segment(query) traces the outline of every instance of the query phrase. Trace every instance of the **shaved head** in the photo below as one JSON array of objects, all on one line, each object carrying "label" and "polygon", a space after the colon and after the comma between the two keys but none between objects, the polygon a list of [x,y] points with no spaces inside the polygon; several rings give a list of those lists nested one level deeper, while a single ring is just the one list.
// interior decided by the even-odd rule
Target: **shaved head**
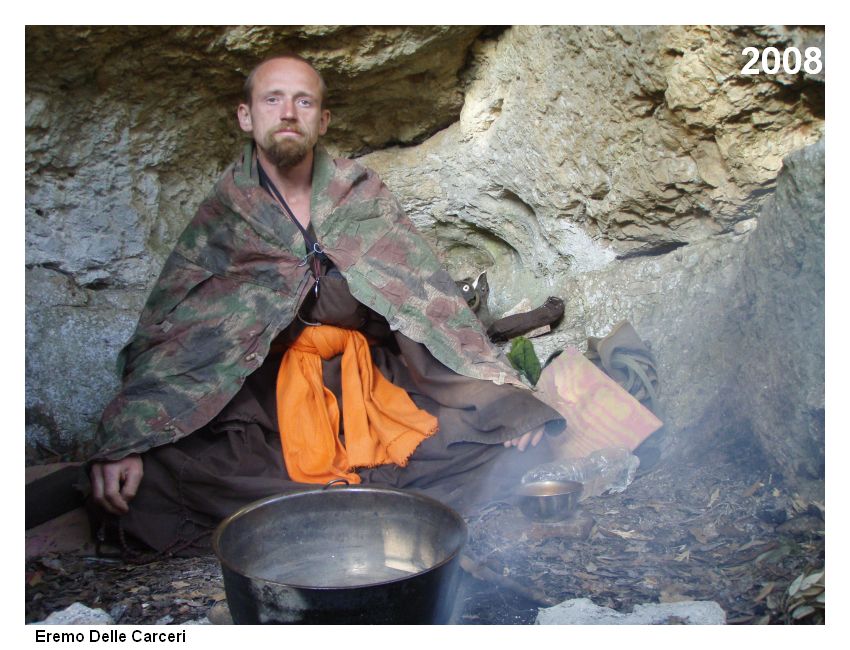
[{"label": "shaved head", "polygon": [[254,87],[254,83],[257,71],[263,66],[268,63],[277,60],[290,60],[299,61],[310,67],[319,79],[320,87],[320,108],[323,108],[327,93],[327,87],[322,76],[309,60],[295,53],[284,53],[267,58],[258,64],[251,70],[246,79],[243,88],[243,101],[250,107],[252,104],[252,98]]}]

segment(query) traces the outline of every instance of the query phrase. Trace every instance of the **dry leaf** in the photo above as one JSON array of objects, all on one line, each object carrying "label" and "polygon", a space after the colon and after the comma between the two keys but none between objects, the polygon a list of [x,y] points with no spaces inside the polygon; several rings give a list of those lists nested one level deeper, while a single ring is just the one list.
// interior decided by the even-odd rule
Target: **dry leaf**
[{"label": "dry leaf", "polygon": [[682,594],[677,591],[672,591],[662,590],[659,595],[659,603],[670,603],[690,601],[694,598]]},{"label": "dry leaf", "polygon": [[740,537],[745,535],[744,531],[741,530],[734,525],[729,523],[721,523],[716,526],[717,533],[721,536],[725,537],[732,538]]},{"label": "dry leaf", "polygon": [[716,528],[713,523],[709,523],[709,524],[701,528],[694,527],[689,529],[690,534],[702,544],[705,544],[718,536]]},{"label": "dry leaf", "polygon": [[588,582],[593,583],[599,579],[599,576],[583,572],[584,571],[574,571],[573,576]]},{"label": "dry leaf", "polygon": [[709,502],[707,506],[709,508],[711,508],[715,502],[719,499],[720,493],[720,489],[718,486],[712,493]]},{"label": "dry leaf", "polygon": [[180,581],[176,581],[171,583],[171,586],[175,588],[176,589],[181,589],[190,586],[190,582]]},{"label": "dry leaf", "polygon": [[756,557],[754,562],[757,567],[765,562],[772,563],[778,562],[786,556],[790,554],[792,550],[790,546],[784,544],[776,548],[765,552]]},{"label": "dry leaf", "polygon": [[186,599],[180,598],[174,599],[174,603],[178,605],[182,605],[190,607],[200,607],[205,606],[205,603],[200,602],[193,600]]},{"label": "dry leaf", "polygon": [[743,497],[750,497],[754,495],[757,491],[764,487],[764,483],[759,480],[752,484],[748,489],[743,492]]},{"label": "dry leaf", "polygon": [[750,548],[768,543],[766,540],[754,539],[749,542],[741,546],[738,550],[739,553]]},{"label": "dry leaf", "polygon": [[686,550],[678,555],[675,556],[674,559],[677,562],[688,561],[690,558],[690,553],[689,549],[686,549]]},{"label": "dry leaf", "polygon": [[738,625],[745,624],[753,622],[753,615],[748,615],[744,616],[741,616],[733,618],[727,618],[727,624],[734,625]]},{"label": "dry leaf", "polygon": [[759,593],[754,600],[754,602],[759,602],[768,596],[773,590],[775,586],[775,582],[768,582],[762,589]]},{"label": "dry leaf", "polygon": [[808,509],[808,503],[799,496],[798,494],[794,494],[792,500],[792,505],[795,511],[799,513],[804,512]]},{"label": "dry leaf", "polygon": [[653,538],[643,535],[633,530],[625,530],[625,531],[613,529],[609,529],[604,532],[612,534],[623,539],[635,540],[644,541],[649,541],[653,539]]}]

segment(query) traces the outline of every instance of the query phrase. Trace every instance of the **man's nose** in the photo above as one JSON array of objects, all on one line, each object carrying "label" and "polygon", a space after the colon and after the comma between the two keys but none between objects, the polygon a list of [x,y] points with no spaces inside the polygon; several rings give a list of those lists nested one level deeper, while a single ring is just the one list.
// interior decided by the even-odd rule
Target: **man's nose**
[{"label": "man's nose", "polygon": [[280,116],[282,120],[292,120],[296,118],[295,105],[294,100],[290,99],[286,99],[281,102],[281,107]]}]

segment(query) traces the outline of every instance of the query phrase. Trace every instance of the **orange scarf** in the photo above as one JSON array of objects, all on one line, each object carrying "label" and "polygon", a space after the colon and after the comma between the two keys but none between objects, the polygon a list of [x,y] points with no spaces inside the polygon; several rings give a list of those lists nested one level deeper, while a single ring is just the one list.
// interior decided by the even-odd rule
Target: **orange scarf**
[{"label": "orange scarf", "polygon": [[[361,482],[353,468],[373,467],[391,462],[403,467],[422,440],[437,432],[438,420],[415,405],[405,391],[389,382],[373,365],[367,341],[360,332],[325,325],[307,327],[285,354],[278,372],[276,392],[279,427],[285,464],[291,479],[298,482],[323,483],[342,477],[353,483]],[[343,420],[345,433],[345,447],[339,440],[339,408],[334,394],[323,385],[322,359],[329,359],[341,353],[342,357]]]}]

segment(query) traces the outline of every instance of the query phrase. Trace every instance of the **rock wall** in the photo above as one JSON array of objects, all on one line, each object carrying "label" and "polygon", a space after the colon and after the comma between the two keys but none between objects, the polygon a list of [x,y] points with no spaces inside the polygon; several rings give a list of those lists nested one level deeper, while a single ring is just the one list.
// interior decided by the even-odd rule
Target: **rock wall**
[{"label": "rock wall", "polygon": [[[716,418],[719,395],[728,388],[735,359],[716,351],[728,348],[728,332],[705,324],[753,304],[738,288],[749,240],[757,232],[762,208],[772,198],[784,156],[823,137],[825,73],[741,76],[743,47],[824,47],[824,30],[804,27],[420,27],[158,28],[27,28],[27,439],[31,448],[81,455],[100,411],[116,384],[112,363],[170,246],[205,191],[237,149],[241,138],[233,118],[244,73],[262,56],[291,49],[314,60],[328,81],[333,118],[326,144],[337,153],[357,156],[379,171],[457,278],[487,269],[495,316],[527,297],[536,305],[552,294],[567,300],[567,316],[554,334],[534,340],[541,356],[568,343],[583,347],[587,336],[605,334],[616,321],[628,318],[658,354],[673,441],[743,420],[731,404],[726,418]],[[750,288],[770,303],[780,288],[762,283]]]},{"label": "rock wall", "polygon": [[738,348],[739,352],[738,412],[749,413],[752,429],[767,449],[779,470],[786,476],[791,476],[813,496],[823,495],[823,480],[825,472],[825,266],[825,145],[821,142],[787,156],[776,190],[760,216],[759,226],[748,242],[739,281],[744,307],[735,321],[739,328]]},{"label": "rock wall", "polygon": [[773,186],[784,155],[818,139],[823,132],[823,82],[804,74],[793,78],[741,76],[741,50],[748,44],[783,43],[801,48],[822,42],[822,33],[803,30],[663,27],[631,28],[591,27],[517,27],[495,39],[477,41],[466,76],[468,87],[460,121],[416,148],[383,150],[364,157],[367,163],[380,171],[424,231],[430,233],[451,268],[491,266],[488,277],[505,287],[494,294],[498,307],[507,307],[529,291],[539,301],[561,279],[606,266],[619,259],[660,254],[706,239],[747,230]]}]

